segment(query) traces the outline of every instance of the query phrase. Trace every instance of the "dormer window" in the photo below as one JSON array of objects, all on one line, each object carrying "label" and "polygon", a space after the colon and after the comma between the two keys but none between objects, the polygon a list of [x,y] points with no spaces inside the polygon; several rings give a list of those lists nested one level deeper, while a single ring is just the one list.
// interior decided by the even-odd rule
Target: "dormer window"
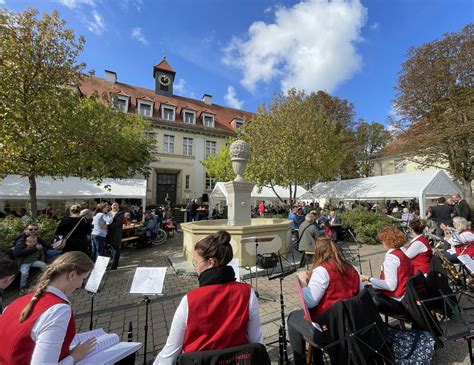
[{"label": "dormer window", "polygon": [[175,121],[175,107],[168,105],[162,105],[161,111],[162,117],[162,119],[170,121]]},{"label": "dormer window", "polygon": [[117,95],[114,97],[113,104],[114,108],[123,112],[128,112],[129,97],[121,95]]},{"label": "dormer window", "polygon": [[190,124],[194,125],[196,122],[195,111],[184,109],[183,114],[183,120],[185,124]]},{"label": "dormer window", "polygon": [[233,122],[235,131],[236,130],[241,129],[244,125],[244,121],[241,119],[234,119]]},{"label": "dormer window", "polygon": [[138,102],[138,114],[139,114],[145,117],[152,117],[153,111],[153,102],[142,100],[139,99]]},{"label": "dormer window", "polygon": [[206,113],[203,113],[202,116],[203,123],[204,127],[213,128],[215,127],[215,122],[214,115]]}]

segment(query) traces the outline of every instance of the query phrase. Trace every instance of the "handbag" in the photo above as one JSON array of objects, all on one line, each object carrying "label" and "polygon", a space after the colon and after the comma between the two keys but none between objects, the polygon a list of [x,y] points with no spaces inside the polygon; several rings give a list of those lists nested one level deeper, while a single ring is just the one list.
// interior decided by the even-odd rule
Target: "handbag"
[{"label": "handbag", "polygon": [[64,237],[58,236],[58,238],[55,238],[52,245],[51,244],[51,248],[61,251],[65,246],[67,242],[67,241],[81,222],[84,218],[85,217],[81,217],[80,219],[69,233]]},{"label": "handbag", "polygon": [[268,269],[275,268],[277,265],[279,261],[278,255],[275,253],[270,253],[268,254],[258,254],[257,257],[257,261],[256,263],[257,267],[264,269]]},{"label": "handbag", "polygon": [[413,330],[403,330],[392,326],[388,326],[388,342],[391,343],[395,360],[395,364],[399,364],[406,365],[410,364],[427,365],[431,364],[435,348],[435,341],[431,333],[423,331]]}]

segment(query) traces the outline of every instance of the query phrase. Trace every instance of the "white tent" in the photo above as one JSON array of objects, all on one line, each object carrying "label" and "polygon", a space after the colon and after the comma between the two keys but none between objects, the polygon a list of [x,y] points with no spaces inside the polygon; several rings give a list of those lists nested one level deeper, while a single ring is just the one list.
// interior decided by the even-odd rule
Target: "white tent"
[{"label": "white tent", "polygon": [[364,178],[318,183],[309,191],[300,198],[307,199],[311,198],[315,199],[323,197],[345,200],[371,200],[413,198],[418,198],[420,206],[420,212],[424,218],[426,207],[426,200],[462,192],[459,186],[449,178],[449,176],[442,170],[431,171],[404,173]]},{"label": "white tent", "polygon": [[[290,199],[290,192],[288,188],[280,186],[274,186],[275,192],[272,189],[272,188],[265,186],[261,187],[261,189],[256,186],[252,190],[251,194],[253,205],[258,201],[264,200],[265,201],[278,201],[278,196],[274,193],[276,192],[281,199],[289,201]],[[223,201],[227,201],[227,192],[223,182],[217,182],[214,188],[209,197],[211,202]],[[307,191],[303,188],[297,185],[296,197],[298,198]]]},{"label": "white tent", "polygon": [[[140,179],[106,179],[99,185],[94,181],[72,177],[57,180],[47,177],[40,177],[36,179],[37,199],[52,199],[84,198],[91,199],[98,198],[109,199],[118,198],[141,199],[145,208],[146,203],[146,180]],[[0,180],[0,200],[12,200],[29,199],[29,183],[27,178],[15,175],[9,175],[4,179]]]}]

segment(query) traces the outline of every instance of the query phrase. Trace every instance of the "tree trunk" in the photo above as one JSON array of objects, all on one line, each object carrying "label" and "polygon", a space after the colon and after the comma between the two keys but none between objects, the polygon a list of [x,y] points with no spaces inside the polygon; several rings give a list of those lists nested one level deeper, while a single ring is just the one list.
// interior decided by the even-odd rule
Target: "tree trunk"
[{"label": "tree trunk", "polygon": [[37,217],[38,215],[37,202],[37,195],[36,178],[33,174],[28,176],[30,188],[29,189],[30,202],[31,216],[33,217]]},{"label": "tree trunk", "polygon": [[471,203],[473,202],[472,191],[472,181],[464,180],[460,181],[459,181],[461,186],[462,186],[464,194],[464,198],[467,202]]},{"label": "tree trunk", "polygon": [[278,194],[275,190],[274,187],[273,183],[270,183],[270,186],[273,191],[277,197],[280,201],[280,202],[284,203],[284,201]]}]

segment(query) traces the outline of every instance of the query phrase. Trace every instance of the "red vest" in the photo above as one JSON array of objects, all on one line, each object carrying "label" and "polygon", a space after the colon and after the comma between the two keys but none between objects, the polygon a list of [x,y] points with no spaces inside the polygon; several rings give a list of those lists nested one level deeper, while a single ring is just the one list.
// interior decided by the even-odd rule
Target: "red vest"
[{"label": "red vest", "polygon": [[341,274],[334,262],[332,260],[327,263],[323,263],[322,266],[327,270],[329,277],[329,284],[324,294],[316,307],[309,309],[312,321],[315,322],[319,316],[329,309],[332,305],[341,300],[347,299],[355,296],[359,293],[360,278],[358,273],[352,265],[347,265],[345,275]]},{"label": "red vest", "polygon": [[187,294],[188,306],[188,316],[186,330],[183,345],[183,352],[195,352],[207,350],[217,350],[245,344],[248,344],[247,335],[247,330],[249,318],[249,304],[251,291],[251,287],[247,284],[236,282],[204,286],[191,291]]},{"label": "red vest", "polygon": [[[470,257],[474,257],[474,241],[469,241],[469,242],[455,246],[456,254],[457,256],[464,255],[469,255]],[[464,231],[460,232],[461,234],[465,232],[470,233],[474,233],[474,231],[468,230],[462,230]]]},{"label": "red vest", "polygon": [[427,238],[423,236],[419,236],[413,243],[417,241],[422,243],[428,250],[419,254],[412,259],[413,273],[417,273],[419,269],[424,275],[428,272],[430,265],[431,259],[433,254],[432,249]]},{"label": "red vest", "polygon": [[[380,290],[383,294],[389,297],[402,297],[405,293],[407,280],[413,275],[413,268],[412,264],[411,259],[406,256],[400,249],[396,249],[389,253],[395,256],[399,259],[400,263],[399,267],[397,269],[397,287],[394,291]],[[385,276],[382,269],[381,275],[381,279],[384,280]]]},{"label": "red vest", "polygon": [[[49,292],[44,292],[35,304],[30,314],[24,322],[19,322],[20,315],[24,308],[30,301],[34,293],[31,293],[17,299],[9,305],[0,317],[0,336],[1,340],[0,351],[0,365],[10,365],[29,364],[35,347],[35,343],[31,337],[31,331],[37,319],[48,309],[54,305],[68,302]],[[73,315],[71,315],[58,361],[60,361],[69,355],[69,347],[76,332],[75,324]]]}]

